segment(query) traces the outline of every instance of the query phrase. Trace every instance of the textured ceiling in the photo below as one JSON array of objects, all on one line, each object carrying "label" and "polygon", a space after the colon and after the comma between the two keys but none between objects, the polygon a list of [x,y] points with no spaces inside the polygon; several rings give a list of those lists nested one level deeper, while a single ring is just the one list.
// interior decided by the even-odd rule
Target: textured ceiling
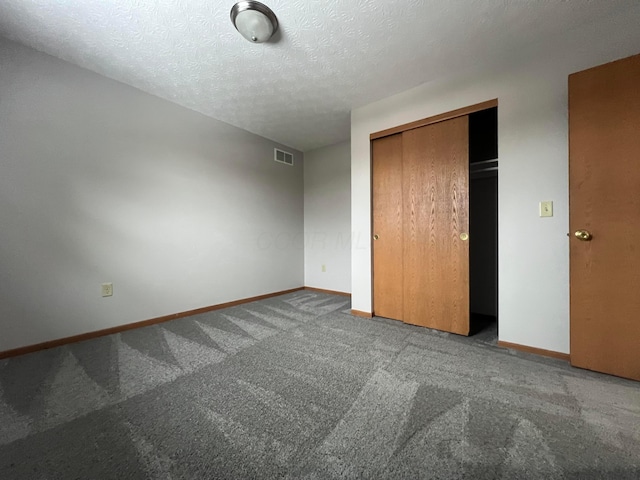
[{"label": "textured ceiling", "polygon": [[496,68],[535,53],[533,46],[543,39],[556,38],[561,41],[563,33],[638,4],[633,0],[265,0],[279,18],[280,30],[272,43],[254,45],[239,36],[228,18],[233,0],[1,0],[0,5],[0,35],[6,37],[205,114],[303,151],[348,139],[351,109],[432,80],[446,78],[462,71],[489,65]]}]

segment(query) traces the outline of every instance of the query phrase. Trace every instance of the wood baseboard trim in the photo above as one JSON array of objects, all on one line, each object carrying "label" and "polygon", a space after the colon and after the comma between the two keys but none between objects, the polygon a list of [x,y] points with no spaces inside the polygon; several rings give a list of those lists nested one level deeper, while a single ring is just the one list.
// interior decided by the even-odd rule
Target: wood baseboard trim
[{"label": "wood baseboard trim", "polygon": [[351,313],[352,315],[365,318],[372,318],[373,316],[373,314],[369,312],[365,312],[357,310],[353,310],[352,308]]},{"label": "wood baseboard trim", "polygon": [[503,341],[498,341],[498,346],[502,347],[539,355],[558,359],[566,361],[570,361],[570,355],[564,353],[532,347]]},{"label": "wood baseboard trim", "polygon": [[187,311],[163,316],[141,321],[91,332],[58,339],[0,352],[0,359],[9,358],[82,341],[153,325],[177,319],[221,309],[228,308],[293,292],[304,290],[304,286],[292,289],[286,290],[228,302]]},{"label": "wood baseboard trim", "polygon": [[351,298],[351,293],[336,291],[324,289],[313,287],[304,287],[304,290],[323,293],[337,295]]}]

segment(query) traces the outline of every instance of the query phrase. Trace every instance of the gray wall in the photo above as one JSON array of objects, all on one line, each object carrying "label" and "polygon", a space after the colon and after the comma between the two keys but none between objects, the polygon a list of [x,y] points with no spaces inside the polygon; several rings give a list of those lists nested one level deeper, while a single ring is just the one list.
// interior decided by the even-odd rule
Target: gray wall
[{"label": "gray wall", "polygon": [[[305,266],[305,285],[313,287],[343,292],[351,292],[351,213],[350,209],[351,195],[351,170],[350,141],[331,146],[318,149],[305,153],[304,180]],[[322,272],[322,265],[326,265],[326,271]]]},{"label": "gray wall", "polygon": [[[303,286],[303,177],[302,154],[295,150],[295,167],[273,162],[273,142],[204,116],[28,48],[0,39],[0,351],[242,298]],[[101,282],[113,282],[114,297],[100,297]]]}]

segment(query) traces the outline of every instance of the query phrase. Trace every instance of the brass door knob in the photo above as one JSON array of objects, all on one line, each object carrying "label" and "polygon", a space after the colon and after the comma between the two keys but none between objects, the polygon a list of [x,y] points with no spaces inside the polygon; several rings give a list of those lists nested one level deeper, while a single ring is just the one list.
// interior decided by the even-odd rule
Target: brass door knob
[{"label": "brass door knob", "polygon": [[575,232],[575,237],[579,240],[584,241],[588,241],[592,240],[593,236],[592,235],[589,231],[585,230],[579,230]]},{"label": "brass door knob", "polygon": [[379,235],[377,234],[376,234],[373,236],[374,240],[378,240],[379,239]]},{"label": "brass door knob", "polygon": [[467,233],[461,233],[460,235],[460,239],[463,241],[467,241],[469,238],[469,234]]}]

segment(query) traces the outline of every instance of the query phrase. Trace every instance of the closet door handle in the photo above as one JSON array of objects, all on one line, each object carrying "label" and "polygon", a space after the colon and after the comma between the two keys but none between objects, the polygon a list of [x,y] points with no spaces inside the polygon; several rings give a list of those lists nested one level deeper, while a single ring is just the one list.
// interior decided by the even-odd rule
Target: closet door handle
[{"label": "closet door handle", "polygon": [[379,239],[379,235],[378,234],[374,234],[374,237],[373,235],[374,240],[378,240]]},{"label": "closet door handle", "polygon": [[467,233],[461,233],[460,235],[460,239],[463,241],[467,241],[469,238],[469,234]]}]

